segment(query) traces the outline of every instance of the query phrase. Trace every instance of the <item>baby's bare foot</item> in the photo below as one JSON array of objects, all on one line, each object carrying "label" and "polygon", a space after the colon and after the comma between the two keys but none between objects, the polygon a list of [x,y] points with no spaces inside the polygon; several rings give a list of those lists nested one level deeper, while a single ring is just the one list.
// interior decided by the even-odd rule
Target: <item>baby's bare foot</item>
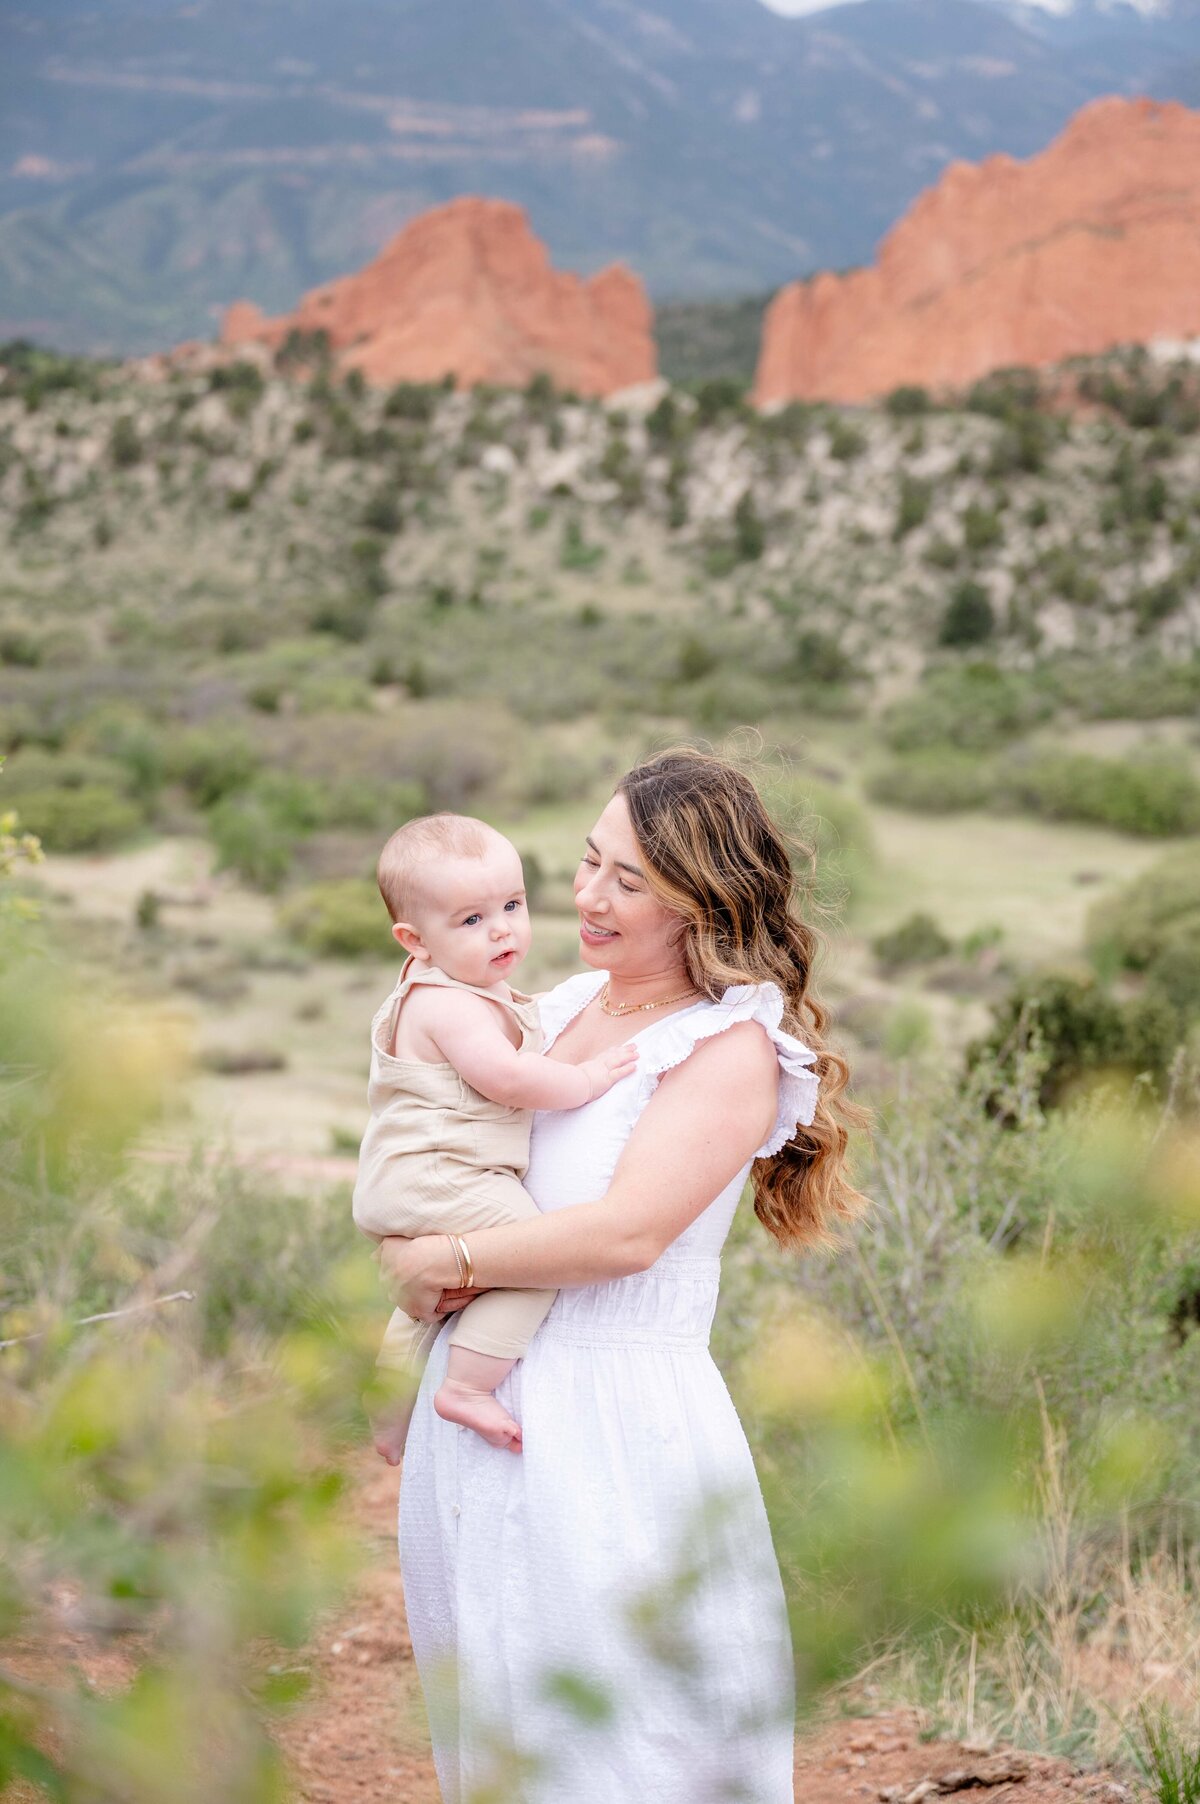
[{"label": "baby's bare foot", "polygon": [[400,1395],[391,1394],[391,1386],[385,1400],[380,1404],[377,1387],[364,1398],[374,1446],[379,1455],[390,1465],[395,1466],[400,1464],[413,1411],[416,1391],[408,1391]]},{"label": "baby's bare foot", "polygon": [[493,1446],[499,1448],[507,1447],[516,1454],[521,1451],[521,1428],[490,1393],[473,1388],[448,1377],[433,1397],[435,1410],[442,1418],[473,1430]]},{"label": "baby's bare foot", "polygon": [[377,1422],[373,1424],[373,1441],[376,1451],[391,1467],[399,1464],[403,1454],[410,1419],[406,1416],[402,1419],[383,1423]]}]

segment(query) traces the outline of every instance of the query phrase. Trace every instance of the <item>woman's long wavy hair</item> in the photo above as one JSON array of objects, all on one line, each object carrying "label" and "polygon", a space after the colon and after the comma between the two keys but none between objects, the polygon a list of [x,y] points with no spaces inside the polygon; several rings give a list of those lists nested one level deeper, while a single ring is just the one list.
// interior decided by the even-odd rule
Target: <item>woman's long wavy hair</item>
[{"label": "woman's long wavy hair", "polygon": [[768,814],[752,781],[736,766],[712,754],[685,747],[662,752],[637,765],[620,782],[653,894],[680,919],[683,956],[689,980],[703,995],[718,1000],[729,985],[774,982],[784,995],[783,1027],[803,1038],[818,1054],[819,1097],[812,1126],[801,1126],[780,1152],[755,1162],[752,1173],[756,1215],[783,1246],[837,1243],[839,1229],[867,1208],[867,1199],[851,1185],[845,1169],[849,1129],[867,1126],[867,1113],[844,1097],[849,1075],[845,1058],[823,1044],[829,1014],[812,989],[812,969],[822,941],[797,913],[795,876],[787,842]]}]

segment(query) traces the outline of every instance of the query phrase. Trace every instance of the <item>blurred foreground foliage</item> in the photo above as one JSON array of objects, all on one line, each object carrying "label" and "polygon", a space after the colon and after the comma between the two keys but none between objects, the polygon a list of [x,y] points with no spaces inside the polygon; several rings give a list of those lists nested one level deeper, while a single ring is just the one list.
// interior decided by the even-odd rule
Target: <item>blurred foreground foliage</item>
[{"label": "blurred foreground foliage", "polygon": [[743,1240],[726,1333],[742,1348],[746,1406],[767,1448],[765,1483],[789,1585],[802,1696],[859,1675],[868,1649],[878,1692],[918,1700],[944,1730],[1009,1738],[1086,1757],[1119,1758],[1147,1697],[1164,1706],[1185,1746],[1200,1744],[1200,1496],[1200,1127],[1196,1068],[1180,1054],[1164,1104],[1120,1056],[1049,1109],[1042,1105],[1047,1050],[1034,1024],[1005,1063],[982,1055],[963,1079],[902,1086],[881,1108],[871,1155],[860,1177],[875,1213],[837,1262],[801,1266],[762,1333],[763,1253]]},{"label": "blurred foreground foliage", "polygon": [[[379,1303],[372,1270],[326,1201],[262,1196],[261,1188],[200,1164],[164,1174],[130,1164],[128,1151],[180,1069],[180,1049],[152,1014],[125,1015],[82,990],[30,922],[0,915],[0,1609],[0,1791],[22,1779],[56,1800],[122,1804],[260,1804],[286,1795],[281,1765],[266,1728],[272,1712],[300,1694],[306,1669],[292,1654],[353,1575],[356,1549],[342,1518],[343,1457],[373,1350]],[[88,1682],[85,1654],[115,1659],[120,1681]],[[116,1318],[87,1325],[82,1317],[117,1310]]]}]

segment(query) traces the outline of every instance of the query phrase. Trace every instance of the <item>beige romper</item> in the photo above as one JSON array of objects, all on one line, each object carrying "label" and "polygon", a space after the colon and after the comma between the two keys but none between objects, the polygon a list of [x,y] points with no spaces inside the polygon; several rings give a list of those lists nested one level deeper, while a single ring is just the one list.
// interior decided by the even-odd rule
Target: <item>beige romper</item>
[{"label": "beige romper", "polygon": [[[452,1065],[400,1059],[391,1054],[398,1011],[412,988],[425,983],[468,991],[509,1010],[521,1032],[520,1051],[540,1052],[543,1038],[535,1001],[515,991],[510,1002],[409,959],[393,992],[373,1018],[368,1096],[371,1117],[361,1144],[352,1211],[356,1225],[375,1240],[389,1234],[412,1236],[445,1231],[464,1233],[537,1215],[537,1207],[520,1182],[528,1166],[531,1111],[495,1103],[470,1086]],[[450,1335],[450,1343],[503,1359],[519,1359],[557,1294],[552,1290],[496,1289],[476,1299],[458,1314]],[[409,1368],[425,1358],[443,1323],[414,1323],[398,1309],[390,1320],[379,1358],[380,1365]]]}]

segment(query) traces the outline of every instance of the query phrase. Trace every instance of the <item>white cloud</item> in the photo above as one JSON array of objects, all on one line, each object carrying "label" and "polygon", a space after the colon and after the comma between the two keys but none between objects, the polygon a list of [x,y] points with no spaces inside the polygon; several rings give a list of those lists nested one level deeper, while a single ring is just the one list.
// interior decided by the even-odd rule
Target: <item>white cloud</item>
[{"label": "white cloud", "polygon": [[855,3],[855,0],[764,0],[764,4],[778,13],[789,16],[797,16],[830,9],[831,7]]}]

